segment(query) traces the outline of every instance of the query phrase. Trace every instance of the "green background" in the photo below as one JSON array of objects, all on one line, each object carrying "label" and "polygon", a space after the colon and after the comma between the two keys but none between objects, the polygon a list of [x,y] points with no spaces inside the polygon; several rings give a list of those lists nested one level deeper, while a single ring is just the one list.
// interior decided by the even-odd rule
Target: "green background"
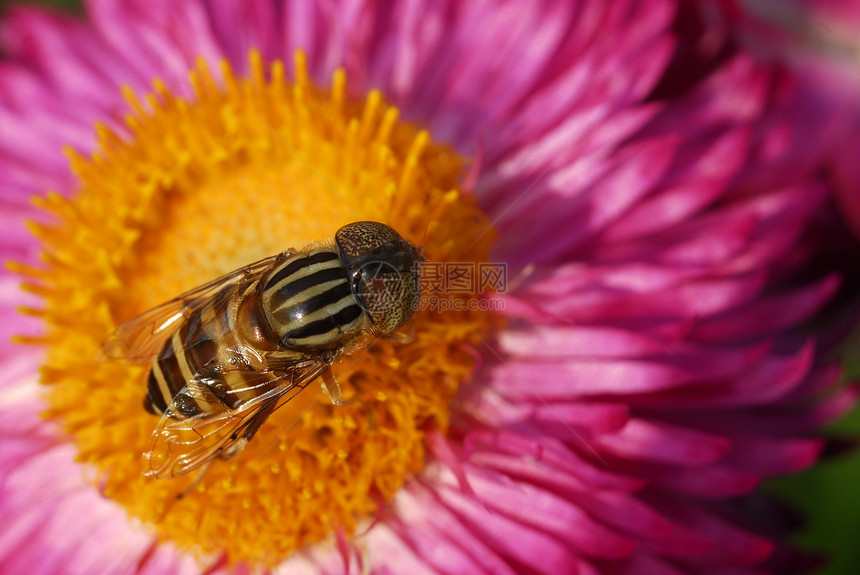
[{"label": "green background", "polygon": [[[843,455],[825,458],[813,468],[803,473],[770,481],[765,487],[789,503],[806,518],[806,524],[794,538],[800,546],[824,554],[829,560],[828,564],[816,573],[823,575],[860,575],[860,484],[860,452],[856,447]],[[845,380],[860,380],[860,330],[844,345],[843,354],[845,361]],[[853,443],[860,437],[860,409],[856,409],[852,414],[833,425],[828,432],[830,436]]]},{"label": "green background", "polygon": [[[770,481],[766,486],[767,490],[788,502],[806,518],[806,524],[795,537],[799,545],[829,557],[829,565],[818,571],[818,575],[860,575],[860,451],[852,454],[826,458],[813,469],[803,473]],[[850,438],[860,436],[860,410],[833,426],[829,433],[837,437]],[[80,11],[80,2],[73,0],[31,0],[25,3],[37,3],[67,10]],[[860,374],[860,362],[849,369],[851,373]],[[7,0],[0,0],[0,6],[4,7],[11,3]],[[850,355],[856,358],[860,355],[859,351]],[[860,350],[860,342],[854,348]]]}]

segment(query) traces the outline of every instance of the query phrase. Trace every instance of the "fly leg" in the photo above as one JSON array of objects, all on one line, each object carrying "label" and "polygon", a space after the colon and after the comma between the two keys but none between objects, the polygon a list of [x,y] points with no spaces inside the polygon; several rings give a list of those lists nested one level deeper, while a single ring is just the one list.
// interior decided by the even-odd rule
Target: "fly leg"
[{"label": "fly leg", "polygon": [[330,368],[324,371],[321,376],[322,384],[323,389],[334,405],[341,407],[346,405],[343,401],[341,388]]},{"label": "fly leg", "polygon": [[373,414],[366,402],[362,398],[359,390],[353,397],[346,401],[342,401],[341,388],[330,369],[324,372],[321,377],[324,389],[334,405],[340,407],[344,407],[352,405],[357,401],[362,405],[370,423],[371,429],[376,429],[376,425],[373,416]]}]

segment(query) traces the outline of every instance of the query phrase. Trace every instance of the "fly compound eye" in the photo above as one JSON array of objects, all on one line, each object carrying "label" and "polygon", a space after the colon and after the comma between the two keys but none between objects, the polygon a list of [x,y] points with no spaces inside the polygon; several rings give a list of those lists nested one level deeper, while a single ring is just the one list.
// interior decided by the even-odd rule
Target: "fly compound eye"
[{"label": "fly compound eye", "polygon": [[374,261],[363,265],[355,276],[354,295],[376,329],[384,333],[393,332],[406,323],[415,310],[420,294],[420,288],[416,273],[402,272],[388,262]]},{"label": "fly compound eye", "polygon": [[353,294],[367,315],[374,328],[384,333],[393,332],[406,323],[418,306],[420,294],[420,265],[425,259],[416,248],[403,239],[393,228],[377,222],[363,221],[343,226],[335,235],[335,241],[351,283]]},{"label": "fly compound eye", "polygon": [[353,262],[370,254],[379,248],[388,244],[406,243],[394,229],[384,224],[370,221],[363,221],[349,224],[339,229],[335,235],[336,245],[347,262]]}]

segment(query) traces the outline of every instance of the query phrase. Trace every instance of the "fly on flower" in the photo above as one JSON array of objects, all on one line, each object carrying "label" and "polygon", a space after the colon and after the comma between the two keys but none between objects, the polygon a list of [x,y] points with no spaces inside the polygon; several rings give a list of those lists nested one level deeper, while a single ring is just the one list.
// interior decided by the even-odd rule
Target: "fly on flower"
[{"label": "fly on flower", "polygon": [[217,458],[229,459],[241,452],[269,415],[321,376],[326,391],[334,404],[342,405],[341,390],[328,368],[342,356],[366,347],[375,337],[390,337],[411,318],[420,297],[419,269],[425,257],[388,225],[366,221],[346,225],[336,232],[334,242],[310,244],[301,250],[289,250],[234,271],[179,296],[121,325],[105,342],[102,350],[105,357],[151,364],[144,406],[153,414],[162,414],[145,456],[145,475],[161,478],[175,477],[202,467]]}]

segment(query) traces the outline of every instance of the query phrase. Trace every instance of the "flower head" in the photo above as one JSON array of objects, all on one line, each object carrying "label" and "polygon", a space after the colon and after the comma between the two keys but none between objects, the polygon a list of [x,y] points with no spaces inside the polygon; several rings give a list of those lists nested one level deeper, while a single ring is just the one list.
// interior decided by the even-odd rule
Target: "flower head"
[{"label": "flower head", "polygon": [[[0,193],[13,272],[2,277],[4,325],[36,348],[0,348],[8,406],[3,408],[1,515],[9,520],[0,562],[63,566],[72,571],[126,572],[234,564],[330,572],[367,568],[375,572],[716,573],[766,566],[780,542],[759,531],[727,500],[750,495],[762,478],[794,471],[814,462],[821,447],[813,432],[854,403],[852,388],[833,389],[838,369],[821,361],[817,341],[802,326],[839,287],[833,274],[809,278],[804,234],[828,198],[817,173],[828,131],[840,118],[809,108],[795,78],[738,52],[722,59],[706,77],[667,88],[676,51],[674,2],[566,3],[340,5],[294,2],[148,4],[129,2],[93,2],[86,23],[20,8],[7,16],[3,37],[7,54],[0,111],[12,127],[0,135],[0,160],[9,175]],[[461,304],[479,296],[477,287],[441,293],[451,311],[419,310],[410,344],[383,341],[335,366],[340,382],[361,401],[345,407],[291,403],[264,426],[247,451],[229,463],[217,462],[184,498],[187,482],[144,479],[137,460],[156,421],[140,407],[147,367],[99,362],[98,345],[118,323],[215,276],[283,249],[330,236],[343,223],[364,218],[389,222],[447,272],[504,263],[509,283],[495,284],[495,312]],[[52,534],[78,516],[92,524],[58,541]],[[112,540],[110,562],[93,541]],[[68,165],[57,152],[70,145]]]}]

